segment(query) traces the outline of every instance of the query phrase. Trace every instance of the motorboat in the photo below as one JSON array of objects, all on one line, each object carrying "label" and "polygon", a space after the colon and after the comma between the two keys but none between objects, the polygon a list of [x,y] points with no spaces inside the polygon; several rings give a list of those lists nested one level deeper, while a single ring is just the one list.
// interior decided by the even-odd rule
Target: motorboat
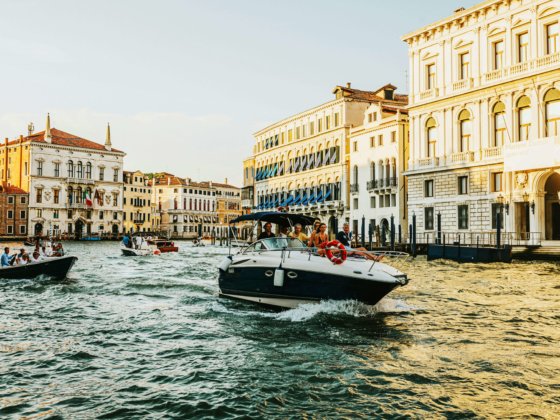
[{"label": "motorboat", "polygon": [[33,262],[23,265],[17,265],[2,267],[0,269],[0,279],[31,279],[40,276],[44,276],[59,280],[66,278],[69,271],[77,260],[77,257],[73,256],[65,256],[61,257],[50,257],[37,262]]},{"label": "motorboat", "polygon": [[127,246],[124,242],[121,242],[120,248],[123,255],[126,256],[137,256],[160,255],[161,252],[156,245],[146,240],[141,236],[134,236]]},{"label": "motorboat", "polygon": [[[299,239],[279,237],[258,240],[234,255],[230,253],[219,266],[219,292],[222,296],[249,301],[281,308],[295,308],[301,304],[318,302],[324,300],[354,300],[373,306],[394,289],[408,283],[408,276],[386,263],[368,258],[368,253],[346,250],[338,244],[336,250],[307,248]],[[314,219],[304,215],[275,212],[261,212],[238,217],[232,223],[245,221],[268,222],[285,226],[298,223],[304,226],[313,224]],[[326,257],[326,253],[344,255],[344,259],[334,256],[332,260]]]},{"label": "motorboat", "polygon": [[148,238],[147,241],[148,245],[150,245],[154,246],[162,253],[174,252],[178,252],[179,250],[178,246],[176,246],[174,242],[168,240],[156,238],[151,238],[153,239]]},{"label": "motorboat", "polygon": [[197,238],[193,240],[193,247],[205,247],[205,245],[201,238]]}]

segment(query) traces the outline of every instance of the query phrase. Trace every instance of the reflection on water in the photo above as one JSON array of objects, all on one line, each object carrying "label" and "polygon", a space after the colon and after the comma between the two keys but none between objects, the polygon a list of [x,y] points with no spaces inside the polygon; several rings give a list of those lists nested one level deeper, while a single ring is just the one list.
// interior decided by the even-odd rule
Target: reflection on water
[{"label": "reflection on water", "polygon": [[404,268],[413,278],[407,287],[397,290],[373,308],[354,302],[325,302],[280,312],[217,297],[216,265],[227,250],[216,248],[192,248],[181,242],[181,253],[132,259],[121,257],[116,243],[67,245],[79,259],[67,282],[15,281],[0,283],[0,417],[54,416],[79,418],[289,416],[348,417],[504,417],[508,416],[554,418],[560,402],[560,263],[524,263],[486,265],[415,261]]}]

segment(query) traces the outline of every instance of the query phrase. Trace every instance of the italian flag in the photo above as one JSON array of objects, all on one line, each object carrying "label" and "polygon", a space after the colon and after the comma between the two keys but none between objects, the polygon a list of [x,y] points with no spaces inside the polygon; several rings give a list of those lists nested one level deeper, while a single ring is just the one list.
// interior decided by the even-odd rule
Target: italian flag
[{"label": "italian flag", "polygon": [[87,191],[84,191],[84,199],[85,203],[88,207],[92,207],[93,206],[93,202],[91,197],[89,191],[85,190]]}]

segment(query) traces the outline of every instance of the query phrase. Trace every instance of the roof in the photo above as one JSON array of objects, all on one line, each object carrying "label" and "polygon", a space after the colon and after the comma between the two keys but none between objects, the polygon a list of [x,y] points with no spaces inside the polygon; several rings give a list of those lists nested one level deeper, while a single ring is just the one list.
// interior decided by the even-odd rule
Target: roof
[{"label": "roof", "polygon": [[302,226],[311,225],[315,222],[315,218],[308,216],[298,214],[279,212],[258,212],[240,216],[230,222],[230,224],[246,221],[263,221],[285,226],[290,225],[301,224]]},{"label": "roof", "polygon": [[[125,153],[117,149],[113,148],[108,151],[104,145],[91,141],[55,128],[51,128],[52,144],[61,146],[81,148],[109,152]],[[44,135],[45,131],[42,131],[23,137],[23,142],[42,143],[46,144],[47,143],[44,139]],[[19,144],[20,139],[9,141],[7,145]]]},{"label": "roof", "polygon": [[15,186],[7,185],[3,184],[5,185],[0,186],[0,193],[13,194],[28,194],[27,192],[20,188]]},{"label": "roof", "polygon": [[222,188],[226,188],[239,189],[239,187],[228,184],[222,183],[217,183],[213,182],[212,185],[213,187]]}]

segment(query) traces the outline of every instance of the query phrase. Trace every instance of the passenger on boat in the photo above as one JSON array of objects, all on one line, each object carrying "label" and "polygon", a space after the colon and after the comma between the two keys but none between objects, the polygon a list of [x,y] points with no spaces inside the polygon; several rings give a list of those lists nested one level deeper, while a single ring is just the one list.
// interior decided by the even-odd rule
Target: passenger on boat
[{"label": "passenger on boat", "polygon": [[279,227],[280,231],[277,237],[282,238],[288,238],[289,236],[288,226],[284,225]]},{"label": "passenger on boat", "polygon": [[329,239],[327,231],[327,225],[324,223],[319,223],[319,226],[314,235],[312,235],[312,239],[310,241],[310,246],[317,248],[319,248],[321,244],[327,243]]},{"label": "passenger on boat", "polygon": [[258,240],[275,237],[275,235],[272,231],[272,225],[270,222],[266,222],[264,226],[264,231],[261,232],[258,237]]},{"label": "passenger on boat", "polygon": [[352,248],[351,245],[352,236],[352,232],[350,232],[350,225],[347,223],[343,223],[343,230],[337,233],[336,238],[339,242],[343,244],[348,252],[348,256],[354,255],[358,255],[374,261],[379,261],[383,257],[374,255],[368,253],[366,248],[360,247]]},{"label": "passenger on boat", "polygon": [[11,266],[15,260],[16,256],[14,255],[10,256],[9,253],[10,253],[10,249],[9,247],[5,247],[4,249],[4,253],[2,255],[0,259],[1,263],[1,266],[4,267]]},{"label": "passenger on boat", "polygon": [[294,227],[294,232],[292,232],[289,236],[292,238],[296,238],[300,240],[306,244],[309,242],[309,238],[302,230],[302,225],[298,223]]},{"label": "passenger on boat", "polygon": [[127,248],[130,248],[130,238],[128,234],[126,234],[123,238],[122,243],[123,241],[123,245]]},{"label": "passenger on boat", "polygon": [[53,251],[51,255],[51,256],[55,257],[59,257],[64,256],[65,253],[61,242],[56,243],[58,244],[53,245]]},{"label": "passenger on boat", "polygon": [[43,260],[44,259],[38,251],[34,251],[31,258],[31,262],[39,262]]},{"label": "passenger on boat", "polygon": [[308,246],[311,247],[313,246],[314,238],[318,230],[321,223],[319,220],[315,221],[310,235],[308,239]]},{"label": "passenger on boat", "polygon": [[20,256],[18,255],[16,262],[17,265],[27,265],[30,261],[29,254],[25,253],[24,253]]}]

